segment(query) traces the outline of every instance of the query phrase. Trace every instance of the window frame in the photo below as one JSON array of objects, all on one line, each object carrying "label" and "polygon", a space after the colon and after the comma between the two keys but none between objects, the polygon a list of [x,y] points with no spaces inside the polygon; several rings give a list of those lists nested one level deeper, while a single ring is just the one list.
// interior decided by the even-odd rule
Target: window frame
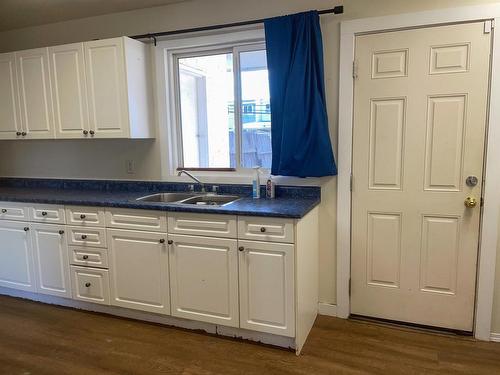
[{"label": "window frame", "polygon": [[[233,71],[235,71],[235,60],[238,60],[237,67],[239,68],[239,53],[248,51],[265,49],[265,37],[263,28],[236,31],[205,35],[192,35],[160,41],[156,47],[152,47],[155,55],[155,88],[156,93],[158,132],[161,174],[162,179],[169,179],[176,176],[182,159],[182,136],[180,118],[180,108],[178,84],[178,66],[175,61],[175,57],[197,56],[201,53],[213,54],[219,51],[233,50]],[[206,181],[218,181],[247,182],[254,172],[253,168],[240,168],[241,156],[241,141],[240,137],[241,121],[241,108],[235,105],[235,145],[237,168],[184,168],[197,171],[197,176],[204,177]],[[236,104],[236,95],[240,96],[241,79],[239,69],[234,77],[235,95],[234,99]],[[270,170],[263,169],[263,175],[269,174]]]}]

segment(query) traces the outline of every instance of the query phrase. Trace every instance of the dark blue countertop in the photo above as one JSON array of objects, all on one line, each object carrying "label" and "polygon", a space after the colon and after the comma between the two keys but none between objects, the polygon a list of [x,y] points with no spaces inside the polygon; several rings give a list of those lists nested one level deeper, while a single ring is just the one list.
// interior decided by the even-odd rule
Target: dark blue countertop
[{"label": "dark blue countertop", "polygon": [[241,196],[241,199],[223,206],[201,206],[172,203],[164,203],[137,201],[139,197],[160,192],[185,191],[189,188],[189,184],[157,182],[109,182],[97,181],[93,184],[87,180],[82,180],[82,185],[75,180],[1,179],[0,180],[0,201],[70,205],[95,206],[129,208],[181,212],[189,212],[274,217],[300,219],[320,203],[320,187],[303,187],[277,186],[276,199],[253,199],[249,194],[252,188],[248,185],[219,185],[219,191],[224,194],[235,194]]}]

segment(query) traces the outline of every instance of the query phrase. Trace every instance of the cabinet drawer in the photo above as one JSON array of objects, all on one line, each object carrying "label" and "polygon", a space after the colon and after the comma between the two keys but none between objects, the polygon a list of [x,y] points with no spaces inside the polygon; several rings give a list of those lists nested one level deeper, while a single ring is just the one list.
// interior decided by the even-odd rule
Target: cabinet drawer
[{"label": "cabinet drawer", "polygon": [[237,233],[236,222],[236,216],[228,215],[198,214],[199,213],[177,213],[168,215],[168,223],[169,233],[178,234],[184,234],[232,238],[236,238]]},{"label": "cabinet drawer", "polygon": [[294,219],[282,219],[258,217],[238,217],[238,239],[247,239],[273,242],[294,243]]},{"label": "cabinet drawer", "polygon": [[20,203],[0,202],[0,219],[9,220],[14,220],[29,221],[28,208],[24,204]]},{"label": "cabinet drawer", "polygon": [[139,210],[131,209],[117,209],[107,209],[105,215],[106,227],[122,229],[143,230],[159,232],[167,232],[167,218],[166,213],[158,211]]},{"label": "cabinet drawer", "polygon": [[107,270],[82,267],[71,266],[72,284],[72,293],[73,299],[89,302],[108,305],[110,304],[109,274]]},{"label": "cabinet drawer", "polygon": [[67,207],[66,212],[67,224],[72,225],[88,226],[99,227],[105,227],[105,218],[104,209],[97,207],[81,207],[75,206],[73,207]]},{"label": "cabinet drawer", "polygon": [[96,247],[106,247],[106,234],[104,228],[95,228],[79,227],[75,226],[73,227],[68,227],[68,234],[69,238],[68,243],[71,245],[87,246]]},{"label": "cabinet drawer", "polygon": [[108,268],[108,260],[107,249],[103,248],[96,248],[77,246],[69,246],[69,254],[70,264],[73,265],[90,267],[101,268]]},{"label": "cabinet drawer", "polygon": [[63,206],[51,205],[34,205],[29,208],[29,216],[31,221],[35,222],[46,223],[61,224],[65,224],[65,211]]}]

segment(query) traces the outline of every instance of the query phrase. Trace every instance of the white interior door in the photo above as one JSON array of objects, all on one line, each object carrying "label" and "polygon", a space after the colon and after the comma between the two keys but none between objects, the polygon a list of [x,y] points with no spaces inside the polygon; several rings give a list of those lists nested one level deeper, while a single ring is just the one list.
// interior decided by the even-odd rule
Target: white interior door
[{"label": "white interior door", "polygon": [[21,120],[23,131],[27,135],[23,136],[28,139],[33,138],[49,139],[54,137],[53,116],[52,100],[50,89],[49,69],[48,48],[40,48],[16,52],[17,68],[21,114]]},{"label": "white interior door", "polygon": [[55,130],[57,138],[88,138],[89,123],[88,118],[87,100],[83,43],[72,44],[50,47],[49,52],[52,94],[54,105],[54,114]]},{"label": "white interior door", "polygon": [[[482,23],[475,23],[382,33],[356,37],[357,77],[355,81],[353,152],[351,295],[351,313],[368,316],[467,331],[471,331],[473,320],[484,146],[490,57],[490,36]],[[466,198],[476,199],[476,207],[466,207]]]},{"label": "white interior door", "polygon": [[0,139],[12,139],[19,138],[22,132],[20,122],[18,96],[18,89],[16,73],[15,58],[15,53],[5,53],[0,55]]}]

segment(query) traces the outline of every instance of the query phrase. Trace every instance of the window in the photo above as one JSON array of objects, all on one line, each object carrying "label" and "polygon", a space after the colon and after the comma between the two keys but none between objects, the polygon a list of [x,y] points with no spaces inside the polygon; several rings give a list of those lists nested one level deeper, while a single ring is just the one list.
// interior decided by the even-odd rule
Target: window
[{"label": "window", "polygon": [[175,91],[177,103],[177,127],[179,134],[179,167],[190,169],[240,169],[256,167],[271,168],[271,118],[266,54],[265,47],[260,44],[233,46],[229,48],[180,53],[174,55],[175,72],[177,81]]}]

